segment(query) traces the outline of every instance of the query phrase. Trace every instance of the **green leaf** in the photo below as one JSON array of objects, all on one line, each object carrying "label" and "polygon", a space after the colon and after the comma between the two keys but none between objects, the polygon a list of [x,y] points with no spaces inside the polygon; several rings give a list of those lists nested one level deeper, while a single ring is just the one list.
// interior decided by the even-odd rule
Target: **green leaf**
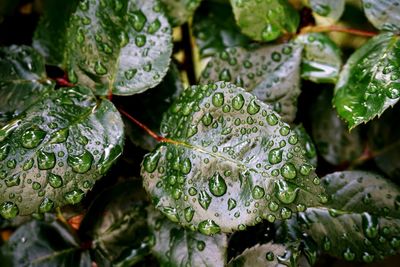
[{"label": "green leaf", "polygon": [[164,115],[161,130],[169,140],[160,144],[153,152],[145,156],[142,166],[142,174],[146,191],[150,193],[155,204],[168,218],[192,229],[196,229],[205,234],[242,230],[248,225],[254,225],[264,218],[273,221],[277,218],[284,219],[290,218],[291,214],[308,206],[320,205],[320,201],[325,202],[325,195],[317,177],[304,155],[305,151],[298,140],[298,136],[290,130],[290,126],[280,120],[279,116],[271,108],[240,88],[230,83],[221,82],[214,84],[192,87],[186,90]]},{"label": "green leaf", "polygon": [[197,8],[200,4],[202,0],[161,0],[159,1],[165,5],[166,13],[170,21],[172,26],[178,26],[183,24],[189,20],[192,16]]},{"label": "green leaf", "polygon": [[302,60],[301,73],[301,78],[318,83],[336,83],[338,79],[341,66],[342,66],[341,51],[329,37],[321,33],[310,33],[308,34],[300,35],[295,41],[303,45],[304,45]]},{"label": "green leaf", "polygon": [[300,20],[299,15],[295,9],[291,6],[287,0],[272,0],[268,1],[250,0],[245,1],[241,0],[230,0],[237,24],[241,28],[242,32],[254,40],[259,41],[271,41],[276,39],[283,34],[292,33],[296,32]]},{"label": "green leaf", "polygon": [[85,216],[79,230],[89,236],[92,241],[92,247],[97,258],[104,258],[111,263],[112,266],[131,266],[141,260],[150,253],[150,249],[152,245],[153,238],[147,223],[147,218],[146,203],[142,201],[144,194],[141,183],[137,181],[129,181],[118,184],[106,190],[99,195],[91,205],[88,212]]},{"label": "green leaf", "polygon": [[201,76],[200,83],[209,83],[219,81],[232,82],[252,93],[260,100],[273,106],[275,111],[279,113],[285,122],[291,122],[295,119],[297,108],[297,99],[300,93],[300,66],[302,47],[299,45],[291,43],[287,44],[268,46],[247,50],[243,48],[229,48],[213,57],[207,65]]},{"label": "green leaf", "polygon": [[61,88],[50,95],[45,95],[36,103],[28,108],[18,117],[0,129],[0,158],[1,162],[0,173],[0,214],[6,218],[12,218],[18,214],[25,215],[37,212],[49,212],[53,207],[79,203],[86,192],[91,189],[95,181],[103,175],[122,152],[123,138],[123,125],[119,114],[111,102],[107,100],[98,101],[88,88],[81,87]]},{"label": "green leaf", "polygon": [[93,265],[88,251],[81,248],[79,241],[69,230],[67,227],[60,222],[56,221],[49,223],[37,221],[33,221],[18,228],[16,232],[11,237],[7,243],[1,247],[0,254],[0,261],[3,266],[27,266],[31,267],[36,266],[70,266],[89,267]]},{"label": "green leaf", "polygon": [[400,31],[400,6],[398,0],[363,0],[364,11],[368,19],[374,26],[380,30],[398,32]]},{"label": "green leaf", "polygon": [[225,266],[226,262],[227,244],[227,237],[223,234],[219,234],[211,237],[187,230],[176,224],[170,221],[159,212],[149,208],[149,215],[148,222],[155,236],[155,245],[152,250],[153,255],[156,256],[159,261],[161,266],[166,266],[170,267],[177,266]]},{"label": "green leaf", "polygon": [[318,15],[323,17],[327,17],[331,19],[333,23],[334,22],[339,20],[343,13],[345,8],[345,0],[333,0],[335,1],[329,0],[307,0],[308,3],[307,3],[310,8],[311,6],[312,11],[316,13]]},{"label": "green leaf", "polygon": [[389,33],[383,33],[370,40],[355,52],[349,59],[340,74],[340,77],[335,89],[335,94],[333,102],[340,117],[347,121],[350,129],[364,122],[364,123],[383,113],[387,108],[396,104],[400,96],[400,64],[398,59],[400,56],[400,37]]},{"label": "green leaf", "polygon": [[71,15],[75,10],[79,1],[77,0],[64,1],[50,0],[43,0],[43,14],[34,33],[33,42],[32,46],[45,57],[48,64],[57,65],[61,65],[64,61],[64,52],[69,40],[66,35],[66,31],[69,23],[69,19]]},{"label": "green leaf", "polygon": [[244,47],[248,46],[251,41],[248,37],[239,32],[241,31],[236,24],[231,8],[228,3],[213,2],[211,5],[209,2],[203,2],[195,13],[193,20],[193,33],[196,38],[196,43],[200,51],[200,56],[205,57],[212,56],[218,52],[222,52],[225,48],[237,46]]},{"label": "green leaf", "polygon": [[90,2],[86,0],[79,3],[79,7],[71,17],[67,36],[70,41],[67,45],[66,54],[66,64],[71,82],[82,84],[95,89],[97,95],[105,95],[111,92],[117,95],[130,95],[140,93],[159,84],[167,72],[172,51],[172,44],[171,29],[158,1],[154,0],[138,0],[130,1],[126,0],[118,1],[109,0]]},{"label": "green leaf", "polygon": [[29,106],[37,101],[43,93],[50,92],[54,87],[54,83],[47,79],[45,69],[43,58],[32,48],[25,46],[12,46],[0,48],[0,126],[2,126]]},{"label": "green leaf", "polygon": [[305,150],[305,156],[311,164],[315,167],[317,167],[317,152],[314,144],[313,141],[305,129],[302,125],[297,125],[299,126],[294,127],[293,131],[296,133],[299,138],[300,143],[301,141],[302,146]]},{"label": "green leaf", "polygon": [[339,165],[343,163],[350,162],[362,155],[363,151],[363,142],[360,135],[360,129],[356,128],[349,132],[346,125],[338,116],[335,109],[331,108],[332,96],[332,91],[328,89],[324,89],[313,104],[311,108],[312,135],[314,139],[320,156],[322,156],[328,163],[335,165]]}]

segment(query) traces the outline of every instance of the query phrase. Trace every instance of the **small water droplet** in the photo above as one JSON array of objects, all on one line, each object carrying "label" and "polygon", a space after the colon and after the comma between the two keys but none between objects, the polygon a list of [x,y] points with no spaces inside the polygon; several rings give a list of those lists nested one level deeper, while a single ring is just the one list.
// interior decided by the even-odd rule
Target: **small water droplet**
[{"label": "small water droplet", "polygon": [[39,207],[39,212],[43,213],[50,212],[54,207],[54,202],[48,198],[44,198]]},{"label": "small water droplet", "polygon": [[21,141],[22,146],[26,148],[31,149],[36,147],[42,142],[46,135],[46,132],[38,128],[31,128],[27,130],[22,134]]},{"label": "small water droplet", "polygon": [[239,94],[235,96],[232,100],[232,106],[235,110],[239,110],[242,109],[243,106],[245,102],[244,98],[242,94]]},{"label": "small water droplet", "polygon": [[209,189],[211,193],[215,196],[219,197],[224,195],[225,194],[227,190],[227,186],[224,179],[223,178],[217,171],[210,179],[209,182]]},{"label": "small water droplet", "polygon": [[220,233],[221,231],[220,227],[212,220],[208,219],[210,220],[206,220],[199,223],[198,228],[199,232],[206,235],[212,235]]},{"label": "small water droplet", "polygon": [[84,192],[82,190],[78,189],[65,193],[64,198],[68,204],[75,204],[80,203],[84,196]]},{"label": "small water droplet", "polygon": [[297,174],[297,171],[295,166],[291,163],[285,163],[281,168],[281,174],[284,178],[288,179],[292,179],[296,178]]},{"label": "small water droplet", "polygon": [[275,194],[276,196],[282,203],[287,204],[293,203],[298,195],[299,189],[296,185],[289,184],[283,181],[280,180],[275,182]]},{"label": "small water droplet", "polygon": [[189,207],[187,207],[186,209],[185,207],[184,214],[185,219],[187,222],[191,222],[193,218],[194,214],[194,212],[193,208]]},{"label": "small water droplet", "polygon": [[221,107],[224,103],[224,94],[222,93],[215,93],[212,98],[212,102],[215,107]]},{"label": "small water droplet", "polygon": [[255,199],[261,199],[265,194],[265,192],[263,188],[259,186],[255,186],[252,191],[252,197]]},{"label": "small water droplet", "polygon": [[54,188],[58,188],[62,186],[63,185],[63,181],[61,177],[61,176],[54,174],[49,172],[47,176],[47,180],[51,187],[52,186]]},{"label": "small water droplet", "polygon": [[84,151],[81,155],[69,155],[67,159],[67,162],[74,172],[82,174],[85,173],[90,170],[91,166],[92,166],[93,158],[92,154],[89,151],[85,150]]}]

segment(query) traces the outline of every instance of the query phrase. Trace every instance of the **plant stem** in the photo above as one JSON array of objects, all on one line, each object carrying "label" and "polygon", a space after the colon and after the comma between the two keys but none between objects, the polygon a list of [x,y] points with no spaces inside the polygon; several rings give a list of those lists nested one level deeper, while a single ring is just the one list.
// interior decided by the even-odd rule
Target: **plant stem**
[{"label": "plant stem", "polygon": [[72,87],[75,85],[71,83],[64,77],[61,78],[56,78],[55,80],[57,84],[58,85],[62,87]]},{"label": "plant stem", "polygon": [[340,32],[347,33],[360,36],[368,37],[372,37],[378,34],[377,32],[372,32],[349,28],[344,27],[335,25],[330,25],[328,26],[308,26],[301,29],[300,34],[304,34],[312,32]]},{"label": "plant stem", "polygon": [[69,226],[68,222],[62,214],[60,207],[57,207],[56,210],[56,215],[58,220],[59,220],[66,225]]}]

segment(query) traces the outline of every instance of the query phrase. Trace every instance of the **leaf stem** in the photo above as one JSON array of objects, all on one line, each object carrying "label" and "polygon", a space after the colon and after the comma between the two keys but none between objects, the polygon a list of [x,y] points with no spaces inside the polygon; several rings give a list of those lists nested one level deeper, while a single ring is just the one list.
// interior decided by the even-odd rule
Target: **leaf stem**
[{"label": "leaf stem", "polygon": [[368,37],[372,37],[378,34],[377,32],[373,32],[360,30],[356,29],[348,28],[342,26],[334,25],[330,25],[328,26],[308,26],[301,29],[300,34],[304,34],[312,32],[340,32],[347,33],[360,36]]},{"label": "leaf stem", "polygon": [[66,77],[61,77],[63,78],[56,78],[55,80],[57,84],[58,85],[62,87],[73,87],[74,85],[75,84],[70,83]]},{"label": "leaf stem", "polygon": [[59,206],[58,208],[57,206],[56,211],[56,215],[58,220],[59,220],[66,225],[69,226],[69,223],[68,222],[63,215]]}]

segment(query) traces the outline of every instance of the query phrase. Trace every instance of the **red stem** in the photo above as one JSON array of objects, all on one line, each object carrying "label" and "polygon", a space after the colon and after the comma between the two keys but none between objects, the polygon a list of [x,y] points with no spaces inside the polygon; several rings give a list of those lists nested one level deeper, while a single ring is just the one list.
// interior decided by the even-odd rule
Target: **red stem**
[{"label": "red stem", "polygon": [[363,31],[364,30],[353,29],[335,25],[332,25],[328,26],[311,26],[305,27],[301,30],[300,34],[303,34],[311,32],[340,32],[347,33],[360,36],[368,37],[372,37],[378,34],[377,32]]},{"label": "red stem", "polygon": [[61,78],[56,78],[55,80],[58,85],[62,87],[72,87],[75,85],[71,83],[65,78],[67,77],[63,77]]}]

